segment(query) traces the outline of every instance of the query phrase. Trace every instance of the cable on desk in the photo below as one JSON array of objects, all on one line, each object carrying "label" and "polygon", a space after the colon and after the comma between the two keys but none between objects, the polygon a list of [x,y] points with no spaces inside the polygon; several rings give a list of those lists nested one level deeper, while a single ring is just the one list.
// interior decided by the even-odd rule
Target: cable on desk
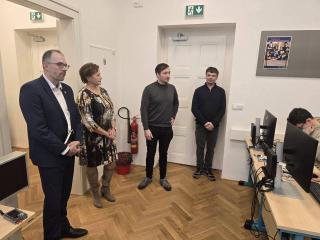
[{"label": "cable on desk", "polygon": [[[260,167],[254,172],[253,177],[253,185],[254,195],[252,201],[251,210],[251,214],[249,222],[249,224],[251,224],[248,229],[249,229],[251,234],[255,236],[257,238],[259,238],[261,233],[258,230],[258,229],[253,230],[252,227],[254,225],[252,225],[254,217],[258,195],[257,180],[258,176],[263,172],[262,167]],[[246,220],[245,227],[246,228],[247,221]],[[260,173],[259,171],[260,169]]]},{"label": "cable on desk", "polygon": [[268,212],[271,213],[271,210],[267,209],[265,205],[265,201],[266,197],[264,197],[262,202],[263,206],[263,207],[267,213]]},{"label": "cable on desk", "polygon": [[[251,213],[250,220],[246,220],[245,226],[255,238],[260,238],[260,236],[267,236],[269,240],[270,239],[275,239],[278,233],[278,230],[275,235],[274,237],[270,236],[266,233],[260,231],[251,223],[255,222],[253,221],[257,203],[259,191],[263,194],[271,189],[268,189],[270,188],[264,190],[260,189],[266,184],[271,183],[268,179],[264,178],[262,180],[258,181],[258,177],[263,171],[263,167],[259,167],[253,174],[253,186],[254,194],[251,207]],[[271,210],[267,210],[264,203],[265,199],[265,196],[261,204],[263,204],[265,210],[269,212]],[[250,226],[246,226],[247,224],[251,224]]]},{"label": "cable on desk", "polygon": [[[275,240],[277,235],[278,235],[279,231],[278,229],[277,231],[273,237],[272,240]],[[268,237],[269,237],[269,236],[268,235]]]}]

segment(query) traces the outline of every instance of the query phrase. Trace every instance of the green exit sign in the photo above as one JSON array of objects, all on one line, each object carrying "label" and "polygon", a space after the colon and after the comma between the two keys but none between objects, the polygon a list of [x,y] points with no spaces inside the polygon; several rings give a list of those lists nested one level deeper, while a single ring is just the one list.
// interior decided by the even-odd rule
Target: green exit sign
[{"label": "green exit sign", "polygon": [[187,5],[186,8],[186,16],[203,16],[204,14],[204,5]]},{"label": "green exit sign", "polygon": [[39,12],[32,11],[31,13],[30,11],[30,20],[33,21],[43,21],[43,13]]}]

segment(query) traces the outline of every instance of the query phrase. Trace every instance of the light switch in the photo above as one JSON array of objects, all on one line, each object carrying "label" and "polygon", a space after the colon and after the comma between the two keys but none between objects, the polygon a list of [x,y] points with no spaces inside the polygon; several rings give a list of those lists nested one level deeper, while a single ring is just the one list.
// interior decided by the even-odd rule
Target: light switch
[{"label": "light switch", "polygon": [[244,105],[239,103],[234,103],[233,105],[232,103],[232,108],[233,110],[242,111],[244,107]]},{"label": "light switch", "polygon": [[136,0],[134,1],[133,2],[133,7],[136,8],[142,8],[143,6],[143,2],[141,1]]}]

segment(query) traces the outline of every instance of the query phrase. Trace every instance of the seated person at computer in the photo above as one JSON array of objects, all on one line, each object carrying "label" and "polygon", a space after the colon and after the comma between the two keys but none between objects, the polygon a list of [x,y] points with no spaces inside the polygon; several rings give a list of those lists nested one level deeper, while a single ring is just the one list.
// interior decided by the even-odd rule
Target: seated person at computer
[{"label": "seated person at computer", "polygon": [[[315,139],[319,142],[316,155],[315,164],[320,165],[320,123],[314,118],[310,112],[303,108],[294,108],[290,113],[288,119],[289,122],[297,127],[301,129],[306,133]],[[314,181],[320,182],[320,175],[313,173],[318,177],[311,179]]]}]

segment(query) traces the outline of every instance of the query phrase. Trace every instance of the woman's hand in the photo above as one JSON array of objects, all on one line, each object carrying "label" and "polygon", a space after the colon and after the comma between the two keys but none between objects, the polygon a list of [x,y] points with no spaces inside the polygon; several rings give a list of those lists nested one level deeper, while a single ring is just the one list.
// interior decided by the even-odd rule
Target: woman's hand
[{"label": "woman's hand", "polygon": [[111,128],[113,129],[109,129],[107,132],[106,137],[113,140],[116,138],[116,132],[115,128]]}]

